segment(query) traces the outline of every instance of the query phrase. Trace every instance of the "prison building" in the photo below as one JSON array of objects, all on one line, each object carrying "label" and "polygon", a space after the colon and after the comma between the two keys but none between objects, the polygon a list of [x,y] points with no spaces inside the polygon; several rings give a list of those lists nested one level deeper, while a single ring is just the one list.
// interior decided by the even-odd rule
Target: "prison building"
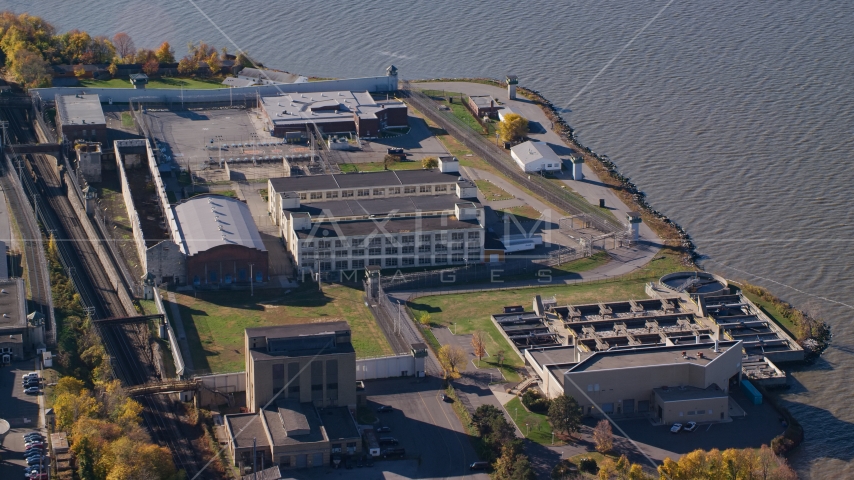
[{"label": "prison building", "polygon": [[[248,413],[225,415],[225,422],[229,447],[236,467],[277,464],[283,469],[329,466],[336,454],[358,455],[362,450],[362,442],[353,414],[356,407],[356,362],[349,325],[343,321],[253,328],[245,329],[245,356]],[[252,457],[253,448],[257,457]]]},{"label": "prison building", "polygon": [[173,240],[179,247],[186,258],[187,281],[197,285],[226,285],[236,283],[265,282],[268,278],[268,251],[264,245],[248,206],[239,200],[219,195],[206,194],[193,197],[174,206],[177,227],[173,232]]},{"label": "prison building", "polygon": [[56,95],[57,125],[59,137],[65,141],[75,143],[79,141],[84,142],[99,142],[106,145],[107,139],[106,119],[103,112],[99,95],[95,94],[77,94],[75,95]]},{"label": "prison building", "polygon": [[488,95],[474,95],[468,97],[468,107],[478,118],[487,117],[495,118],[502,107],[496,103],[494,98]]},{"label": "prison building", "polygon": [[532,141],[527,141],[511,147],[511,156],[522,170],[527,173],[532,173],[548,171],[549,172],[560,171],[562,167],[562,161],[554,151],[544,142]]},{"label": "prison building", "polygon": [[0,280],[0,335],[0,366],[32,357],[40,348],[44,349],[44,316],[36,311],[27,316],[26,297],[26,292],[23,279],[17,278]]},{"label": "prison building", "polygon": [[605,414],[616,416],[644,415],[665,423],[694,421],[698,422],[727,421],[729,387],[740,382],[742,354],[741,341],[717,340],[703,335],[698,342],[684,345],[654,345],[587,353],[582,352],[572,346],[526,350],[526,361],[539,376],[545,394],[552,398],[564,394],[572,396],[577,400],[585,415],[598,416]]},{"label": "prison building", "polygon": [[483,260],[484,224],[483,208],[476,198],[477,189],[472,181],[459,177],[457,173],[438,170],[390,171],[358,174],[273,178],[268,183],[270,212],[300,273],[357,270],[371,265],[386,268],[405,268],[479,263]]},{"label": "prison building", "polygon": [[262,97],[260,102],[263,115],[274,136],[285,137],[286,132],[303,132],[316,126],[322,133],[341,133],[354,132],[361,138],[376,138],[381,130],[390,127],[404,127],[408,125],[408,112],[406,104],[396,100],[376,101],[369,92],[332,91],[324,92],[290,93],[273,97]]}]

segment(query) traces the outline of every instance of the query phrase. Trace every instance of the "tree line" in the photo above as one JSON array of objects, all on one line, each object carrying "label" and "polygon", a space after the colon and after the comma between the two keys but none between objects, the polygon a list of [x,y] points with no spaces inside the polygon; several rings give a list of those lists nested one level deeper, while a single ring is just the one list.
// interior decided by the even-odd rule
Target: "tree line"
[{"label": "tree line", "polygon": [[57,369],[62,376],[51,393],[57,430],[67,432],[71,450],[75,456],[77,478],[91,480],[126,480],[143,478],[154,480],[178,480],[184,477],[184,473],[176,471],[170,451],[153,443],[141,424],[142,405],[127,396],[119,381],[112,379],[107,354],[90,320],[83,311],[79,297],[61,265],[55,237],[51,236],[48,242],[47,255],[50,280],[58,331]]},{"label": "tree line", "polygon": [[[120,64],[140,64],[144,72],[151,75],[156,74],[161,64],[176,63],[174,48],[165,40],[157,49],[137,48],[128,33],[118,32],[111,38],[101,35],[92,36],[87,32],[75,29],[59,34],[54,26],[42,18],[27,13],[17,14],[4,10],[0,15],[0,58],[4,63],[8,74],[16,81],[28,88],[51,86],[51,65],[71,65],[110,64],[108,70],[114,77]],[[192,75],[200,72],[201,64],[205,63],[213,73],[218,73],[228,55],[226,47],[218,51],[214,46],[201,42],[188,44],[188,54],[179,60],[178,70],[181,75]],[[253,66],[257,63],[242,52],[235,57],[236,63],[245,66]],[[75,74],[84,75],[85,71],[82,67],[75,70]]]}]

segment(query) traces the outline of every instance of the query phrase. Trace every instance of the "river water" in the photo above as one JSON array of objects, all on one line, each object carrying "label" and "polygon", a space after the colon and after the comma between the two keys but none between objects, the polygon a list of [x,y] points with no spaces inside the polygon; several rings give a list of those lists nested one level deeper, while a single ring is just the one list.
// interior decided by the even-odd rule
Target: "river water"
[{"label": "river water", "polygon": [[187,42],[201,40],[236,51],[233,42],[269,66],[301,74],[335,77],[378,75],[393,62],[404,79],[518,75],[523,86],[536,89],[564,109],[563,116],[577,130],[580,142],[609,157],[647,194],[651,203],[690,232],[709,271],[763,285],[787,300],[820,309],[834,330],[833,346],[817,364],[792,372],[793,389],[785,397],[806,429],[807,440],[791,460],[803,478],[854,478],[854,393],[851,321],[854,214],[850,205],[854,173],[849,163],[854,157],[854,2],[669,1],[455,2],[444,0],[402,2],[317,0],[312,2],[195,0],[132,2],[97,0],[74,2],[0,0],[0,9],[26,10],[45,17],[63,30],[78,28],[97,34],[129,33],[139,47],[153,48],[168,39],[181,57]]}]

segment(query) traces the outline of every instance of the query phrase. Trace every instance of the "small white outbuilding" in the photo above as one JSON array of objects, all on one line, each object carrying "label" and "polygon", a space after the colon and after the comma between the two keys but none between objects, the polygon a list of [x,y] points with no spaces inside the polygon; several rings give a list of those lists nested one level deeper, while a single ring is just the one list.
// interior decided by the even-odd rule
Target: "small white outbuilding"
[{"label": "small white outbuilding", "polygon": [[534,173],[544,171],[560,171],[562,162],[556,153],[544,142],[527,141],[511,148],[511,156],[525,173]]}]

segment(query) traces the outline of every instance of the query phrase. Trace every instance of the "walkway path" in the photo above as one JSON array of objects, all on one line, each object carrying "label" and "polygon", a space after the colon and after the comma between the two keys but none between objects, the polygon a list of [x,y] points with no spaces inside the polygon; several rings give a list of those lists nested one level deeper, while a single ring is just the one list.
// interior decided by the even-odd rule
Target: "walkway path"
[{"label": "walkway path", "polygon": [[185,367],[185,375],[191,374],[195,371],[190,348],[186,336],[185,330],[183,324],[183,320],[178,307],[178,303],[174,293],[170,291],[167,295],[171,311],[171,319],[179,342]]}]

